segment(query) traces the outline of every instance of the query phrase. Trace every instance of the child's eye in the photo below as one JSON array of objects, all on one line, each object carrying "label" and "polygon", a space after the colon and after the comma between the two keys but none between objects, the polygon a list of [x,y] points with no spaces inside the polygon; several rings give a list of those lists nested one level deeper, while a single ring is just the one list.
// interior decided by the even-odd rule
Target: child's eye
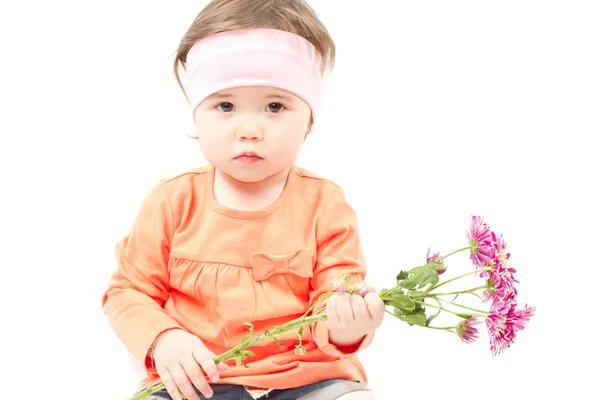
[{"label": "child's eye", "polygon": [[270,112],[277,113],[283,111],[285,108],[282,104],[277,102],[273,102],[272,104],[271,102],[267,108]]},{"label": "child's eye", "polygon": [[217,109],[221,110],[219,111],[228,112],[233,111],[233,104],[228,102],[224,102],[217,105]]}]

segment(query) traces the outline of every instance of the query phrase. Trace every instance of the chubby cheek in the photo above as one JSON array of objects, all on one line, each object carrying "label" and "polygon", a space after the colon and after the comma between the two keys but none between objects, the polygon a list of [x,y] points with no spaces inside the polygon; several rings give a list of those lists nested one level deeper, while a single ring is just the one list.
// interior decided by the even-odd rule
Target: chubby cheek
[{"label": "chubby cheek", "polygon": [[297,149],[289,143],[285,143],[277,147],[275,151],[271,152],[270,159],[270,163],[277,165],[284,165],[292,163],[296,159]]},{"label": "chubby cheek", "polygon": [[212,164],[216,167],[222,166],[224,164],[228,162],[231,157],[227,152],[230,147],[226,145],[224,139],[214,136],[208,136],[198,135],[199,142],[201,151],[208,162]]},{"label": "chubby cheek", "polygon": [[302,146],[304,139],[304,135],[283,135],[272,142],[270,146],[270,162],[277,165],[287,167],[295,161]]}]

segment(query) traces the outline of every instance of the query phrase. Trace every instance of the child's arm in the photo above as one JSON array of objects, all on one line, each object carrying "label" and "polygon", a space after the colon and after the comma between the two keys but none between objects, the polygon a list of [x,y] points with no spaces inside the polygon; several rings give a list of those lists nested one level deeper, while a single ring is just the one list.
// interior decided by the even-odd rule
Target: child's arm
[{"label": "child's arm", "polygon": [[169,295],[169,274],[167,265],[174,226],[172,208],[168,194],[162,185],[158,185],[147,196],[128,235],[119,242],[116,247],[117,268],[102,299],[102,306],[115,333],[133,355],[147,367],[150,361],[147,356],[153,342],[159,334],[169,329],[182,327],[175,320],[165,313],[163,306]]},{"label": "child's arm", "polygon": [[[317,223],[317,261],[311,282],[311,290],[310,299],[311,305],[322,294],[331,289],[333,280],[347,274],[353,276],[348,286],[365,281],[366,269],[359,238],[357,217],[354,210],[345,199],[342,190],[336,187],[326,204],[322,215]],[[373,341],[374,332],[369,333],[352,346],[343,348],[336,346],[333,342],[325,321],[318,321],[310,326],[315,342],[324,353],[338,357],[354,354],[366,348]],[[325,308],[325,304],[321,302],[314,312],[319,312]]]}]

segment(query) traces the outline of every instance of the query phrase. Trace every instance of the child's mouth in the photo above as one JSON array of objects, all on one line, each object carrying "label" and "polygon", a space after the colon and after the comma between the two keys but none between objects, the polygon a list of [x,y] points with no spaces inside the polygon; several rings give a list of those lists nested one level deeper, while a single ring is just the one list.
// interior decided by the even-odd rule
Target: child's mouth
[{"label": "child's mouth", "polygon": [[263,159],[259,156],[257,155],[241,155],[235,158],[237,160],[242,163],[248,165],[256,163]]}]

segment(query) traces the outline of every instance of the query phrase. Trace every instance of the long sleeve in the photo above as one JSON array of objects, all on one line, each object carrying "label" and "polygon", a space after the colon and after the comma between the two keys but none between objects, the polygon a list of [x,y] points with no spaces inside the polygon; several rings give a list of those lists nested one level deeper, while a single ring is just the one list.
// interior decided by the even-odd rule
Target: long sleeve
[{"label": "long sleeve", "polygon": [[[331,289],[332,281],[349,273],[352,277],[348,285],[364,281],[366,274],[366,269],[359,238],[357,217],[355,211],[345,199],[341,189],[337,186],[326,204],[322,215],[317,226],[317,263],[314,270],[311,285],[310,303],[312,304],[319,296]],[[319,321],[310,325],[316,345],[326,354],[337,357],[353,355],[364,349],[372,342],[374,333],[366,335],[359,344],[352,349],[343,352],[330,342],[329,331],[325,321]],[[322,311],[325,307],[324,303],[316,307],[315,312]]]},{"label": "long sleeve", "polygon": [[181,328],[180,324],[164,312],[163,307],[169,295],[169,273],[167,265],[170,251],[170,244],[174,228],[172,208],[168,194],[160,183],[146,197],[128,235],[118,242],[115,251],[118,266],[111,279],[109,285],[102,298],[102,306],[115,333],[133,355],[143,364],[148,366],[147,353],[156,337],[163,331],[174,328]]}]

